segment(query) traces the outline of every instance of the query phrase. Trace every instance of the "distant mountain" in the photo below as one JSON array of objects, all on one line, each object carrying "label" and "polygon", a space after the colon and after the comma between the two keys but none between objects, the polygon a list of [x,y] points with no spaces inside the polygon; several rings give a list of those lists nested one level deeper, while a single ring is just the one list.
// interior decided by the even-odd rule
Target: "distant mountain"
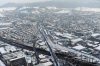
[{"label": "distant mountain", "polygon": [[7,3],[1,6],[0,7],[16,7],[23,6],[27,6],[26,3]]},{"label": "distant mountain", "polygon": [[42,7],[53,6],[57,7],[61,8],[59,7],[69,8],[82,7],[95,7],[99,8],[100,6],[100,1],[96,2],[98,1],[94,1],[93,3],[93,0],[83,0],[85,1],[81,0],[80,1],[78,0],[79,1],[75,0],[68,0],[62,1],[64,0],[60,1],[62,0],[58,1],[60,0],[57,1],[58,0],[53,1],[50,1],[42,2],[28,3],[8,3],[0,7],[15,7],[24,6],[28,6],[32,7],[30,6],[34,7],[37,6]]}]

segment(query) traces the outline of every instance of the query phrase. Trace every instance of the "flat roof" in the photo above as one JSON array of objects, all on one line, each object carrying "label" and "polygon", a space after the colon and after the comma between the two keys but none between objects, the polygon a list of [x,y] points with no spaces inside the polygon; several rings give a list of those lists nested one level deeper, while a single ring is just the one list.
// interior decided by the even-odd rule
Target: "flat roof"
[{"label": "flat roof", "polygon": [[77,45],[79,46],[75,46],[72,48],[79,50],[85,49],[86,48],[81,45]]}]

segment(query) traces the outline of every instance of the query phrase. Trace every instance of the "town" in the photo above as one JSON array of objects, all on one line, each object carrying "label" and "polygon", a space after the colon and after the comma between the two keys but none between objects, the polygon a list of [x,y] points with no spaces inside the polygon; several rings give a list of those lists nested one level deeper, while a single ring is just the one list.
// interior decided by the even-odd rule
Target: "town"
[{"label": "town", "polygon": [[14,7],[4,8],[0,8],[0,62],[1,66],[45,66],[99,66],[100,62],[100,28],[99,24],[100,26],[99,20],[100,22],[100,13],[99,11],[95,11],[95,9],[91,11],[87,10],[90,8],[67,8],[47,7],[28,7],[24,6],[26,7],[19,7],[21,8]]}]

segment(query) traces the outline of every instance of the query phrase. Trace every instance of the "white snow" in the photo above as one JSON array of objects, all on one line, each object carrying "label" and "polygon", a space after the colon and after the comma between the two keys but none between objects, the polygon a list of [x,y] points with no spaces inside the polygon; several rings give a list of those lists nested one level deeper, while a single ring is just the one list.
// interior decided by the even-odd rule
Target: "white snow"
[{"label": "white snow", "polygon": [[3,27],[5,28],[0,28],[0,30],[10,29],[8,28],[10,27]]},{"label": "white snow", "polygon": [[47,7],[45,8],[52,9],[57,9],[57,7]]},{"label": "white snow", "polygon": [[100,43],[95,41],[95,42],[93,43],[98,44]]},{"label": "white snow", "polygon": [[37,14],[41,13],[37,10],[36,11],[32,11],[32,13]]},{"label": "white snow", "polygon": [[22,13],[30,13],[27,11],[19,11]]},{"label": "white snow", "polygon": [[[53,49],[62,50],[69,51],[74,53],[78,55],[79,56],[83,55],[84,56],[89,58],[90,60],[92,57],[94,61],[99,61],[97,62],[100,63],[100,59],[96,58],[96,57],[89,55],[83,53],[70,48],[66,47],[56,44],[54,44],[47,36],[47,40],[49,44]],[[89,61],[92,62],[93,62],[93,61]],[[91,56],[91,58],[89,57]]]},{"label": "white snow", "polygon": [[0,17],[6,17],[4,15],[0,13]]},{"label": "white snow", "polygon": [[1,60],[0,61],[0,66],[6,66]]},{"label": "white snow", "polygon": [[63,33],[63,37],[65,37],[71,39],[73,38],[71,34],[65,33]]},{"label": "white snow", "polygon": [[0,49],[1,54],[2,53],[6,53],[6,51],[2,46]]},{"label": "white snow", "polygon": [[25,58],[28,63],[31,63],[32,58],[28,56],[25,57]]},{"label": "white snow", "polygon": [[88,47],[89,46],[95,47],[98,46],[90,43],[87,43]]},{"label": "white snow", "polygon": [[54,13],[69,13],[71,11],[67,10],[63,10],[59,11]]},{"label": "white snow", "polygon": [[9,46],[11,45],[5,47],[7,52],[12,51],[16,51],[16,48],[13,46]]},{"label": "white snow", "polygon": [[31,7],[23,7],[18,10],[21,10],[26,9]]},{"label": "white snow", "polygon": [[73,39],[71,40],[74,44],[80,41],[82,41],[82,39],[80,38],[76,38],[78,39]]},{"label": "white snow", "polygon": [[37,65],[39,66],[52,66],[53,63],[51,62],[45,62],[47,63],[41,63]]},{"label": "white snow", "polygon": [[94,8],[82,7],[77,7],[79,8],[75,8],[75,10],[82,11],[89,11],[96,12],[100,12],[100,8]]},{"label": "white snow", "polygon": [[99,50],[100,50],[100,46],[99,46],[94,49]]},{"label": "white snow", "polygon": [[45,56],[41,54],[40,56],[39,54],[39,58],[43,59],[46,58]]},{"label": "white snow", "polygon": [[45,66],[50,66],[54,63],[50,62],[45,62],[47,63],[43,63],[44,65]]},{"label": "white snow", "polygon": [[42,42],[38,44],[41,45],[41,46],[45,44],[45,42]]},{"label": "white snow", "polygon": [[11,25],[13,23],[0,23],[0,25]]},{"label": "white snow", "polygon": [[7,8],[0,8],[0,12],[6,11],[10,11],[11,9],[11,11],[16,9],[16,7],[9,7]]},{"label": "white snow", "polygon": [[74,49],[81,50],[86,48],[80,45],[73,47]]},{"label": "white snow", "polygon": [[32,8],[38,9],[41,7],[34,7]]},{"label": "white snow", "polygon": [[54,32],[56,35],[60,36],[64,35],[62,33],[58,32]]},{"label": "white snow", "polygon": [[100,36],[100,34],[99,33],[95,33],[95,34],[90,35],[93,37],[95,37]]}]

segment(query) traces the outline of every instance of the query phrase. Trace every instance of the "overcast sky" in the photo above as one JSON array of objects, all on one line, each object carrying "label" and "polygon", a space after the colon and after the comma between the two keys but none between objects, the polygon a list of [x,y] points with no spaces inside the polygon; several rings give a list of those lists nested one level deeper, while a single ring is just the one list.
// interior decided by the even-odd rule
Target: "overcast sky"
[{"label": "overcast sky", "polygon": [[40,2],[49,1],[51,0],[0,0],[0,3],[1,5],[9,2],[13,3],[12,2],[17,3],[21,3],[34,2],[38,2],[42,1]]},{"label": "overcast sky", "polygon": [[70,2],[81,3],[79,4],[84,3],[88,3],[86,4],[94,3],[98,3],[99,2],[100,4],[100,0],[0,0],[0,5],[2,5],[6,3],[24,3],[35,2],[39,2],[52,1],[63,1]]}]

